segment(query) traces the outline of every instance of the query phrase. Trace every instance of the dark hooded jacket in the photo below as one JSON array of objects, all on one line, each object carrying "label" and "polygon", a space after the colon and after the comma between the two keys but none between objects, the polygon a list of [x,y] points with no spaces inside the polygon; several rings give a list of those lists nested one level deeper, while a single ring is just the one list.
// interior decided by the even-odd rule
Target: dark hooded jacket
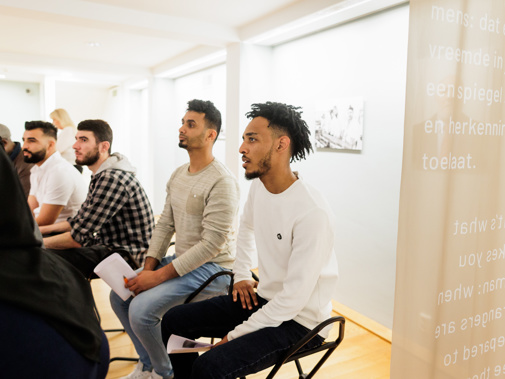
[{"label": "dark hooded jacket", "polygon": [[98,362],[101,342],[102,334],[89,282],[71,265],[58,256],[47,252],[42,246],[42,241],[33,217],[29,208],[16,172],[4,149],[0,148],[0,301],[14,306],[40,316],[71,344],[77,351],[87,358]]}]

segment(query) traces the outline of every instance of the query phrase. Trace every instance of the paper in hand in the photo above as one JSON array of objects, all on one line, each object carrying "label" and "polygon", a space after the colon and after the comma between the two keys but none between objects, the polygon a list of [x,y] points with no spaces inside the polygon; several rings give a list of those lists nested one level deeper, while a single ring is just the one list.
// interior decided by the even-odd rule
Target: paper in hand
[{"label": "paper in hand", "polygon": [[94,270],[95,274],[101,278],[110,286],[113,291],[125,301],[133,294],[129,289],[125,288],[125,278],[129,280],[135,278],[137,275],[122,257],[118,253],[114,253],[97,265]]},{"label": "paper in hand", "polygon": [[168,354],[184,353],[195,352],[201,352],[210,350],[214,346],[211,344],[199,342],[179,336],[175,335],[171,335],[168,341],[167,346],[167,350]]}]

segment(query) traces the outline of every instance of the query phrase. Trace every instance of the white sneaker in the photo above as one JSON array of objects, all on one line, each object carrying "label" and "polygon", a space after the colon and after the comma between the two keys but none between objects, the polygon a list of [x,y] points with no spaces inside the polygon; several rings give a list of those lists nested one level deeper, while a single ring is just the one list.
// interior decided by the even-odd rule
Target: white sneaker
[{"label": "white sneaker", "polygon": [[[151,379],[163,379],[165,378],[161,376],[156,373],[154,369],[153,370],[151,373]],[[173,379],[174,378],[173,374],[171,377],[170,375],[170,379]]]},{"label": "white sneaker", "polygon": [[143,363],[139,361],[134,371],[128,375],[121,378],[119,379],[151,379],[151,376],[152,372],[150,371],[143,371]]}]

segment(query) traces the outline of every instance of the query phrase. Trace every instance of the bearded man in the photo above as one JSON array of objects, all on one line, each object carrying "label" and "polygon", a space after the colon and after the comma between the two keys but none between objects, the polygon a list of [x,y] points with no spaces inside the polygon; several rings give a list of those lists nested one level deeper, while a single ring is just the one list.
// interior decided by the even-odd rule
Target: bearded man
[{"label": "bearded man", "polygon": [[88,166],[92,173],[87,197],[77,214],[66,221],[40,228],[43,235],[60,233],[54,236],[44,238],[44,246],[76,266],[86,277],[90,276],[95,266],[115,250],[122,249],[131,253],[137,264],[142,265],[148,248],[154,226],[154,219],[152,209],[146,193],[135,175],[135,170],[126,157],[118,153],[111,154],[113,134],[108,123],[102,120],[86,120],[79,123],[74,148],[76,156],[76,164]]},{"label": "bearded man", "polygon": [[63,159],[56,149],[57,134],[56,129],[52,124],[42,121],[31,121],[25,123],[25,129],[22,149],[24,162],[35,165],[31,168],[30,181],[30,190],[28,198],[28,204],[39,226],[48,225],[65,220],[75,215],[86,197],[86,184],[79,172],[71,165]]}]

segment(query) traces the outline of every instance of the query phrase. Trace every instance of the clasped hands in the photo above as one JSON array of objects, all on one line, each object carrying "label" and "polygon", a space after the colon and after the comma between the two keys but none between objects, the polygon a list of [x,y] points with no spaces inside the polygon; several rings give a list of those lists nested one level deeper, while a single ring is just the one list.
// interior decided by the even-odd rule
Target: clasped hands
[{"label": "clasped hands", "polygon": [[139,272],[137,277],[129,280],[125,283],[125,287],[132,291],[136,295],[142,292],[152,288],[162,283],[163,281],[157,271],[149,270],[144,269],[143,271]]}]

